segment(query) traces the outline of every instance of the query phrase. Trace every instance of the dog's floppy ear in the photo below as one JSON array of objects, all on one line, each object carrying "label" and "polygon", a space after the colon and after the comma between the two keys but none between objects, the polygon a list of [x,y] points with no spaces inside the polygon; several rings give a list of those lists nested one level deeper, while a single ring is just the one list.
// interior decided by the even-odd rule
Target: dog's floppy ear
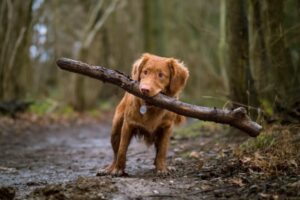
[{"label": "dog's floppy ear", "polygon": [[143,54],[139,59],[134,62],[132,69],[131,76],[133,80],[140,81],[140,74],[142,70],[143,67],[149,58],[149,54]]},{"label": "dog's floppy ear", "polygon": [[182,63],[175,59],[171,58],[169,62],[168,63],[170,71],[171,76],[170,77],[169,91],[168,92],[170,96],[177,96],[184,87],[189,76],[189,72],[187,68]]}]

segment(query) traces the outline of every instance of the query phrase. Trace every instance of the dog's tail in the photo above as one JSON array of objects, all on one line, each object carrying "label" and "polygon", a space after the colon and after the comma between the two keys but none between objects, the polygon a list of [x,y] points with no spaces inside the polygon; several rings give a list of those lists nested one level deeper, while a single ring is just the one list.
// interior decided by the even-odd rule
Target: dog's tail
[{"label": "dog's tail", "polygon": [[179,115],[177,114],[175,118],[175,125],[178,125],[182,124],[186,122],[186,117],[185,117],[181,115]]}]

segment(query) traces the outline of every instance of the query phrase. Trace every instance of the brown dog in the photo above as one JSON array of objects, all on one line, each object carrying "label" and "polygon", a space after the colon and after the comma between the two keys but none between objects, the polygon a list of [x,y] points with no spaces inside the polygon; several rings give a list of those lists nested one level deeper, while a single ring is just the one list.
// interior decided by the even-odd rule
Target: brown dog
[{"label": "brown dog", "polygon": [[[163,174],[167,173],[166,158],[169,141],[173,128],[174,124],[177,124],[184,120],[184,117],[178,115],[172,112],[160,108],[145,104],[143,100],[128,93],[125,93],[124,97],[118,105],[113,119],[111,137],[111,142],[114,153],[114,158],[112,163],[99,174],[109,174],[118,176],[126,174],[124,171],[126,163],[126,153],[131,140],[132,136],[136,136],[143,137],[147,145],[155,144],[156,152],[156,157],[154,163],[159,174]],[[142,54],[144,55],[133,64],[132,73],[132,78],[140,83],[139,87],[141,92],[149,96],[154,96],[161,92],[166,95],[177,98],[180,92],[184,87],[188,78],[189,73],[186,67],[176,59],[161,57],[149,54]]]}]

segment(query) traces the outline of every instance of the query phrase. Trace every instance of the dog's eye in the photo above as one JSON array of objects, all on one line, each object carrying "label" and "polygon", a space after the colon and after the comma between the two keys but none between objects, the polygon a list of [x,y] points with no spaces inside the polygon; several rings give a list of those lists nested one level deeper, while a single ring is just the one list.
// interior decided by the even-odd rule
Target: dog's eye
[{"label": "dog's eye", "polygon": [[148,73],[148,71],[146,69],[143,73],[145,74],[143,75],[147,75]]},{"label": "dog's eye", "polygon": [[158,75],[160,79],[161,78],[163,77],[163,73],[160,72]]}]

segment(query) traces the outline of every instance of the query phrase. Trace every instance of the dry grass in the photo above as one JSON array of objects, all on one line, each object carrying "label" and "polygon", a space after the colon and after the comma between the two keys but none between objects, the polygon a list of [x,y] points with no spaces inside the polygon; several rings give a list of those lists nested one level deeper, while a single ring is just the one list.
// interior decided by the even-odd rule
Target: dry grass
[{"label": "dry grass", "polygon": [[253,170],[263,172],[271,175],[286,174],[293,174],[299,172],[300,159],[299,150],[300,146],[299,142],[300,138],[300,127],[294,126],[282,126],[274,125],[267,128],[261,135],[254,139],[250,139],[237,148],[235,153],[239,157],[241,164],[246,166]]}]

